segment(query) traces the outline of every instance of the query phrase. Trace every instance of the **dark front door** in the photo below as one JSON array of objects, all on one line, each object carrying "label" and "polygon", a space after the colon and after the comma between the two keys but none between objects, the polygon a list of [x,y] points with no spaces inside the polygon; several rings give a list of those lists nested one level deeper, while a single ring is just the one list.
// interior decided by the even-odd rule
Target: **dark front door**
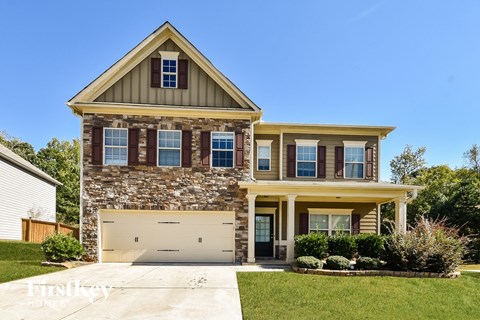
[{"label": "dark front door", "polygon": [[255,257],[273,257],[273,245],[274,241],[273,222],[273,215],[267,214],[255,214]]}]

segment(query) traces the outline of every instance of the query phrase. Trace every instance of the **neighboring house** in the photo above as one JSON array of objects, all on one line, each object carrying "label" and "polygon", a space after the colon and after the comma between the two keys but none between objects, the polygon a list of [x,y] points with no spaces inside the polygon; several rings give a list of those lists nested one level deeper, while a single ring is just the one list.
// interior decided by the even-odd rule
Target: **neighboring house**
[{"label": "neighboring house", "polygon": [[89,259],[107,262],[254,262],[256,258],[265,257],[294,260],[294,235],[310,232],[333,233],[340,230],[354,234],[379,232],[380,203],[396,202],[396,220],[400,228],[406,229],[406,203],[416,194],[418,187],[383,183],[378,180],[381,141],[395,128],[380,126],[317,125],[260,122],[262,111],[171,25],[167,22],[66,103],[81,118],[82,134],[82,160],[81,237]]},{"label": "neighboring house", "polygon": [[30,218],[43,221],[52,222],[56,222],[56,186],[61,185],[61,183],[51,177],[27,161],[4,146],[0,144],[0,239],[22,240],[22,218]]}]

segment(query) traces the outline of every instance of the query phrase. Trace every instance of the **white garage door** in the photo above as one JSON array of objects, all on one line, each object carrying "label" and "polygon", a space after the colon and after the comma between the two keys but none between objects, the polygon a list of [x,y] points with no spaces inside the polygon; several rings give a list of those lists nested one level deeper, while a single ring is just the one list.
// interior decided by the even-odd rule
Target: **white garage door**
[{"label": "white garage door", "polygon": [[101,224],[102,262],[234,262],[234,212],[165,212],[131,211],[129,212],[104,212],[100,214]]}]

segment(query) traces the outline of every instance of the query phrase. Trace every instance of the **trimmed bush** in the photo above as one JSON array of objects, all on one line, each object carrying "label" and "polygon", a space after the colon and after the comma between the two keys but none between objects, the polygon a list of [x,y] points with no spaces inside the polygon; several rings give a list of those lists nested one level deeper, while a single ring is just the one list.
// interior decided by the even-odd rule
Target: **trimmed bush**
[{"label": "trimmed bush", "polygon": [[66,235],[62,233],[54,233],[46,238],[41,244],[41,248],[47,260],[53,262],[63,262],[69,260],[78,260],[84,252],[83,248],[79,241],[70,235]]},{"label": "trimmed bush", "polygon": [[318,259],[323,259],[327,257],[328,253],[328,238],[326,235],[318,233],[310,233],[303,235],[299,235],[295,237],[295,252],[297,256],[312,256]]},{"label": "trimmed bush", "polygon": [[328,244],[329,254],[335,256],[342,256],[348,259],[350,259],[354,257],[357,251],[357,244],[354,237],[349,234],[341,232],[338,232],[328,238]]},{"label": "trimmed bush", "polygon": [[452,272],[460,265],[462,256],[466,243],[466,238],[458,236],[458,229],[445,226],[445,220],[435,221],[420,217],[415,227],[404,233],[397,230],[393,230],[392,234],[386,238],[385,245],[385,259],[388,268],[395,270],[401,270],[431,272],[446,273]]},{"label": "trimmed bush", "polygon": [[331,256],[327,258],[325,266],[325,269],[336,270],[345,270],[350,268],[350,260],[342,256]]},{"label": "trimmed bush", "polygon": [[360,257],[360,258],[356,260],[356,263],[355,268],[359,270],[377,270],[381,268],[382,264],[380,260],[375,258],[367,257]]},{"label": "trimmed bush", "polygon": [[357,245],[358,256],[365,257],[379,258],[383,256],[385,248],[384,247],[384,238],[379,235],[371,233],[364,234],[360,234],[354,237]]},{"label": "trimmed bush", "polygon": [[301,268],[316,269],[322,269],[323,265],[322,261],[312,256],[301,256],[296,259],[296,265]]}]

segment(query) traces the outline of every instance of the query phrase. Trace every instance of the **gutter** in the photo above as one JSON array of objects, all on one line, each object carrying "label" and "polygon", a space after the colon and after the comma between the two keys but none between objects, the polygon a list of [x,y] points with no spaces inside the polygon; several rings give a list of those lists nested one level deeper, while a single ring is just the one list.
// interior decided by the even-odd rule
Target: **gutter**
[{"label": "gutter", "polygon": [[256,179],[254,177],[254,170],[253,166],[254,160],[254,125],[261,122],[261,118],[257,120],[252,122],[251,125],[251,139],[250,158],[250,178],[252,181],[256,181]]}]

